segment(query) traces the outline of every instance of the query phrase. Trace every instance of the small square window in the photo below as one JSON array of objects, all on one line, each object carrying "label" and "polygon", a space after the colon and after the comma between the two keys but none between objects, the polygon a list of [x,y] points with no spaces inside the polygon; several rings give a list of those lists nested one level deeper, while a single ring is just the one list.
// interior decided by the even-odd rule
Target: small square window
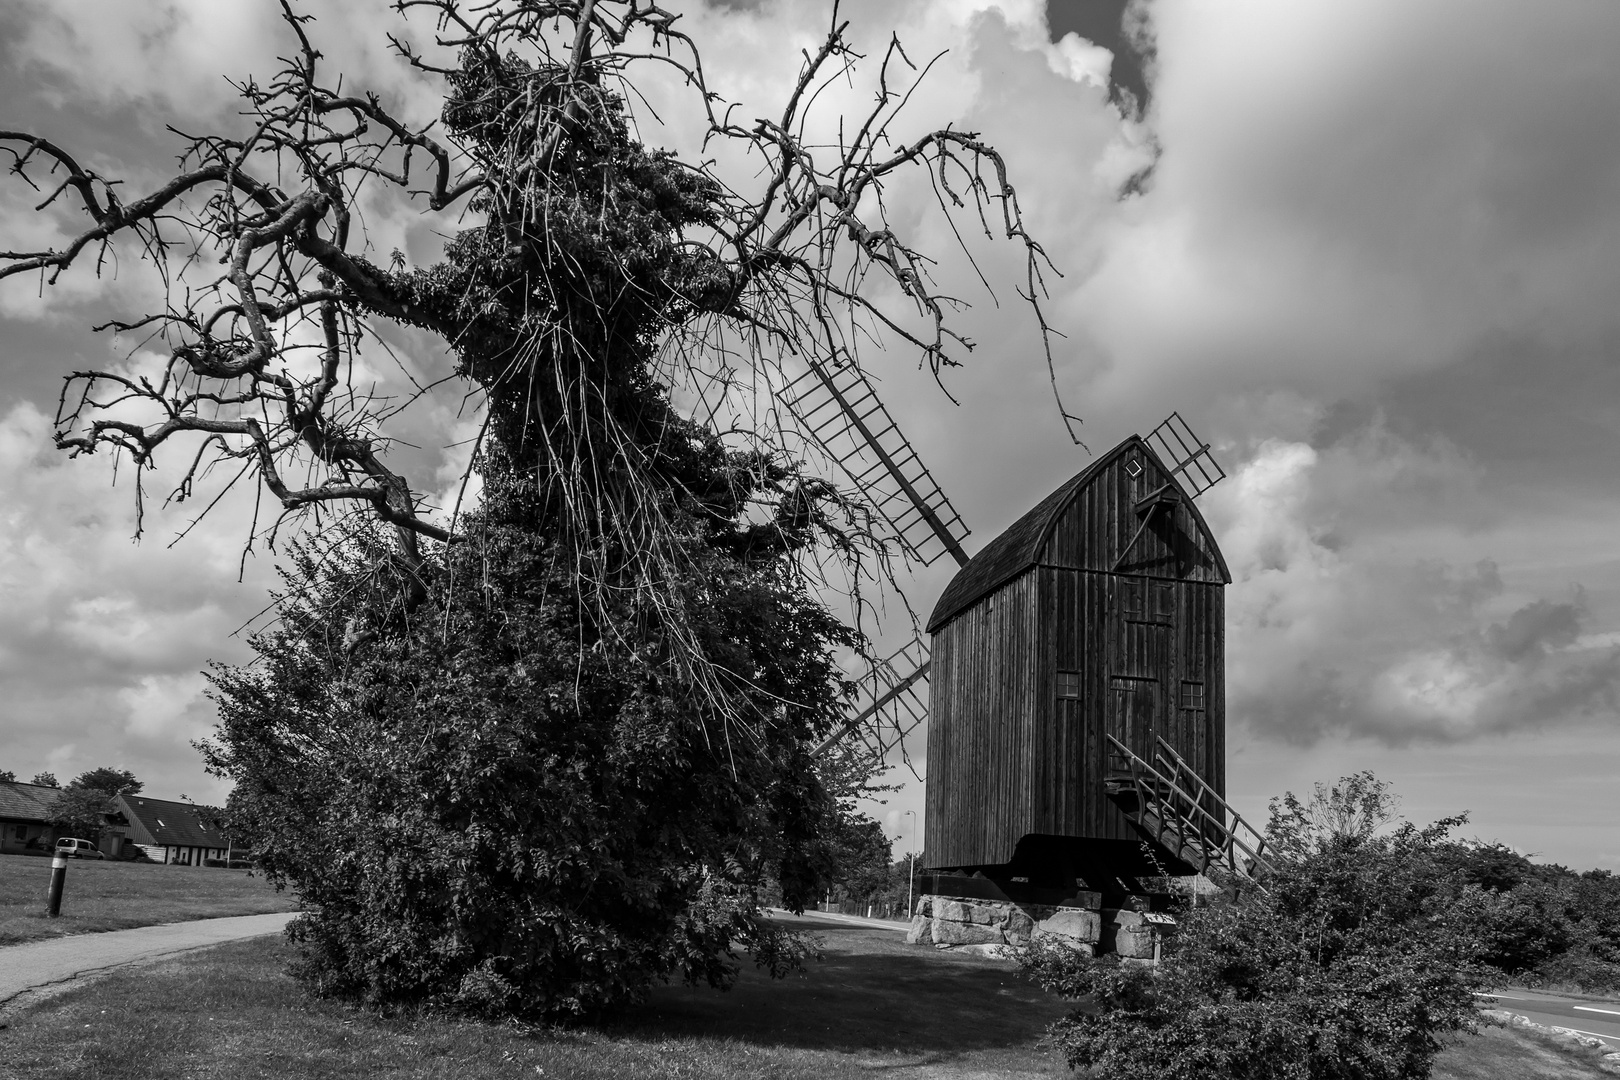
[{"label": "small square window", "polygon": [[1205,693],[1205,683],[1196,681],[1182,681],[1181,686],[1181,708],[1201,710],[1206,708]]},{"label": "small square window", "polygon": [[1057,674],[1057,696],[1061,699],[1078,699],[1080,695],[1080,676],[1078,671],[1065,671],[1059,670]]},{"label": "small square window", "polygon": [[1140,475],[1142,471],[1142,466],[1136,458],[1132,457],[1125,463],[1125,468],[1129,476],[1134,478]]}]

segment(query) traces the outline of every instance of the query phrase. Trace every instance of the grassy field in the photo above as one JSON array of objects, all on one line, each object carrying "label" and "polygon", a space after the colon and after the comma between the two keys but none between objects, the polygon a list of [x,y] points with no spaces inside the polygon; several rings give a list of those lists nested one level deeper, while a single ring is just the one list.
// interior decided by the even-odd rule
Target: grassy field
[{"label": "grassy field", "polygon": [[[1004,1078],[1020,1080],[1072,1076],[1059,1058],[1037,1046],[1046,1025],[1064,1011],[1063,1003],[1020,981],[1008,964],[904,947],[898,934],[804,921],[826,939],[826,957],[803,976],[775,983],[749,970],[730,993],[674,987],[660,989],[648,1004],[603,1030],[564,1032],[481,1025],[442,1019],[388,1019],[333,1003],[306,1000],[282,972],[290,950],[278,937],[242,942],[114,974],[1,1017],[0,1054],[8,1080],[66,1077],[124,1080],[167,1078],[358,1077],[382,1074],[399,1080],[515,1078],[781,1080]],[[1440,1080],[1583,1080],[1602,1076],[1592,1061],[1516,1031],[1490,1029],[1447,1050],[1435,1075]]]},{"label": "grassy field", "polygon": [[249,877],[246,871],[125,862],[70,860],[60,918],[47,919],[44,912],[51,867],[50,858],[0,855],[0,946],[66,935],[196,919],[291,910],[297,906],[290,894],[274,892],[261,877]]}]

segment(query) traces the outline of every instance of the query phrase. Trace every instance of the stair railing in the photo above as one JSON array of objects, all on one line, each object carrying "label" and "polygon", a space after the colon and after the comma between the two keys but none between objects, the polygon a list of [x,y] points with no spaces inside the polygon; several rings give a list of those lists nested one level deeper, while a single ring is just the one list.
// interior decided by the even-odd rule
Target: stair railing
[{"label": "stair railing", "polygon": [[[1122,755],[1128,766],[1131,784],[1141,802],[1141,810],[1152,810],[1158,820],[1158,842],[1163,843],[1165,833],[1174,832],[1177,853],[1194,847],[1203,859],[1201,873],[1217,862],[1232,873],[1252,880],[1275,869],[1262,855],[1266,839],[1235,811],[1161,738],[1156,739],[1162,751],[1155,755],[1165,771],[1143,759],[1112,734],[1105,734],[1107,741]],[[1201,804],[1207,797],[1223,815],[1218,817]],[[1212,842],[1203,825],[1212,826],[1217,839]],[[1182,785],[1185,780],[1197,792],[1196,796]],[[1247,857],[1246,865],[1239,862],[1238,851]]]}]

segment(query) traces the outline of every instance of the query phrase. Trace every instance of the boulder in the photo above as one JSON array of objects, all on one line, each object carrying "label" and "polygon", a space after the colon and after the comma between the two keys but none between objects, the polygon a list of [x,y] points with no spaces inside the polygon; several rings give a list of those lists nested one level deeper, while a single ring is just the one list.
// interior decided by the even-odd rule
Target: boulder
[{"label": "boulder", "polygon": [[1154,959],[1157,940],[1156,932],[1148,927],[1121,927],[1116,929],[1113,942],[1113,951],[1122,958],[1128,958],[1148,960]]},{"label": "boulder", "polygon": [[932,912],[936,918],[957,922],[999,926],[1004,923],[1011,905],[1000,902],[937,898]]},{"label": "boulder", "polygon": [[1076,942],[1095,943],[1100,939],[1102,922],[1097,912],[1068,908],[1059,908],[1038,923],[1035,928],[1041,936],[1055,936],[1068,938]]},{"label": "boulder", "polygon": [[936,917],[932,922],[931,930],[933,943],[937,946],[945,945],[1005,944],[1005,939],[999,928],[979,923],[958,922]]},{"label": "boulder", "polygon": [[906,937],[906,944],[932,944],[932,919],[920,912],[914,916]]}]

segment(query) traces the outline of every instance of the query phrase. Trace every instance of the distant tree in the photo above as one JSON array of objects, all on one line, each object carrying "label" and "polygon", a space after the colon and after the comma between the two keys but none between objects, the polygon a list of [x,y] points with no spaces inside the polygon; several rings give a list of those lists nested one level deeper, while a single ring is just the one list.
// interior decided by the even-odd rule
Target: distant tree
[{"label": "distant tree", "polygon": [[47,772],[41,772],[33,777],[31,782],[36,785],[56,788],[61,786],[57,778],[53,773]]},{"label": "distant tree", "polygon": [[1277,870],[1265,878],[1265,891],[1245,889],[1240,900],[1187,910],[1156,971],[1123,965],[1113,958],[1085,959],[1060,946],[1036,945],[1024,958],[1026,971],[1042,985],[1067,996],[1089,998],[1089,1005],[1055,1024],[1052,1037],[1071,1065],[1121,1080],[1186,1080],[1233,1077],[1257,1080],[1421,1080],[1428,1077],[1442,1035],[1470,1028],[1475,1018],[1473,990],[1485,984],[1477,926],[1485,905],[1478,888],[1458,889],[1435,857],[1461,816],[1422,828],[1394,819],[1388,786],[1363,772],[1302,801],[1290,795],[1273,802],[1268,838]]},{"label": "distant tree", "polygon": [[[5,782],[7,783],[16,782],[16,774],[9,770],[0,770],[0,782]],[[36,777],[36,783],[38,782]]]},{"label": "distant tree", "polygon": [[69,787],[74,788],[101,791],[112,797],[138,794],[145,785],[131,771],[106,767],[100,767],[82,773],[70,782]]},{"label": "distant tree", "polygon": [[96,840],[105,826],[106,816],[113,808],[113,798],[103,790],[69,785],[55,796],[50,806],[50,822],[57,828],[59,835],[67,835]]},{"label": "distant tree", "polygon": [[[50,821],[61,833],[95,840],[105,826],[106,816],[115,810],[117,796],[139,793],[144,784],[130,771],[105,767],[85,771],[75,778],[52,800]],[[34,782],[51,781],[44,786],[57,787],[54,776],[42,773]]]}]

